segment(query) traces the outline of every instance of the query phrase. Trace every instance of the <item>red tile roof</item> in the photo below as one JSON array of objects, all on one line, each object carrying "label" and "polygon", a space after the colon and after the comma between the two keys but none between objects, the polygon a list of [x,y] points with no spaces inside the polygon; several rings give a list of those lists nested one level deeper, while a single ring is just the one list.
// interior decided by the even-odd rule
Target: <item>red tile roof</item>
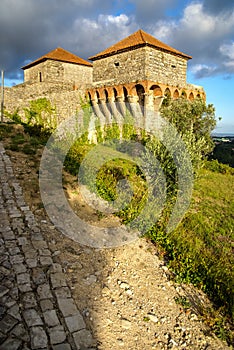
[{"label": "red tile roof", "polygon": [[180,56],[186,59],[191,59],[192,57],[177,50],[165,44],[154,37],[147,33],[142,30],[138,30],[138,31],[134,33],[120,41],[103,51],[89,58],[91,60],[95,60],[113,55],[122,52],[127,51],[130,49],[138,48],[139,47],[148,46],[156,48],[162,51],[165,51],[171,53],[175,55]]},{"label": "red tile roof", "polygon": [[26,69],[31,67],[35,65],[48,59],[54,60],[71,63],[75,64],[88,66],[92,67],[92,64],[89,62],[79,57],[74,54],[71,53],[59,47],[51,51],[43,56],[32,62],[22,67],[22,69]]}]

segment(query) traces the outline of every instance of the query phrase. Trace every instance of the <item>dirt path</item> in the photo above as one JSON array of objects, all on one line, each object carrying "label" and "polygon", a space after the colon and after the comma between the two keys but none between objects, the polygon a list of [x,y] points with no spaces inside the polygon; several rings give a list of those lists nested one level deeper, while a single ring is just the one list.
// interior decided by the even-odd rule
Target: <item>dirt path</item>
[{"label": "dirt path", "polygon": [[[8,151],[12,161],[15,173],[23,188],[25,199],[38,221],[55,259],[61,264],[80,311],[98,343],[98,349],[102,350],[119,349],[127,349],[131,350],[142,349],[148,350],[153,349],[230,349],[225,343],[220,341],[203,322],[199,314],[200,310],[209,306],[209,302],[205,295],[191,286],[182,286],[173,282],[172,277],[163,261],[160,257],[155,246],[143,239],[115,249],[107,249],[101,250],[84,247],[66,237],[55,228],[45,213],[41,202],[38,184],[38,163],[42,150],[35,155],[27,155],[21,152]],[[90,221],[107,221],[85,205],[79,195],[79,190],[73,177],[66,175],[64,185],[64,189],[74,209],[82,217]]]}]

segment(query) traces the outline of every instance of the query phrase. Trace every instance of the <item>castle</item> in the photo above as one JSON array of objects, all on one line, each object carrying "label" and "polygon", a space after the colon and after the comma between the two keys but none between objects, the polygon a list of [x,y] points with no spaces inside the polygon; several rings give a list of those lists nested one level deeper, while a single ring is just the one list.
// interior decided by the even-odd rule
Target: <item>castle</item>
[{"label": "castle", "polygon": [[21,114],[24,107],[28,105],[29,101],[44,97],[48,98],[55,107],[58,117],[58,121],[72,115],[77,112],[81,98],[87,97],[90,101],[96,114],[106,118],[114,109],[114,101],[124,108],[124,104],[138,103],[141,107],[142,114],[144,115],[144,107],[149,107],[158,113],[164,95],[170,95],[174,100],[182,96],[190,101],[199,96],[205,100],[205,93],[202,87],[188,84],[186,79],[187,73],[187,62],[192,57],[165,44],[142,30],[139,30],[103,51],[89,58],[93,63],[83,59],[61,48],[57,48],[23,67],[24,73],[24,83],[5,89],[5,109],[12,112],[18,107]]}]

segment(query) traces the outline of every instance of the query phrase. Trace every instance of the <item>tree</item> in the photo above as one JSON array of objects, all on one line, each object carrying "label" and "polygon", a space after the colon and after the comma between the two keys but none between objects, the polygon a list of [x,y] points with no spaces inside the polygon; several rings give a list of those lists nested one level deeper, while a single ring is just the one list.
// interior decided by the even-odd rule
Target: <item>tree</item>
[{"label": "tree", "polygon": [[215,128],[216,124],[215,113],[215,107],[211,104],[206,105],[206,102],[200,98],[197,98],[192,101],[189,101],[184,98],[173,100],[168,96],[164,101],[164,102],[160,110],[160,115],[174,125],[177,129],[182,138],[185,142],[188,148],[192,148],[193,152],[200,153],[201,158],[207,155],[213,150],[214,146],[211,135],[211,131]]}]

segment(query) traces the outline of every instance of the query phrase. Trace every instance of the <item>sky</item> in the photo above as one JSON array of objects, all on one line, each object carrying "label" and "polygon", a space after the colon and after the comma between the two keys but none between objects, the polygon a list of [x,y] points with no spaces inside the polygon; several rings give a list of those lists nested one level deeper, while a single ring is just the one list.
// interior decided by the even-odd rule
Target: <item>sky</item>
[{"label": "sky", "polygon": [[21,67],[45,54],[59,46],[85,59],[103,50],[136,31],[142,29],[167,44],[193,57],[188,63],[188,71],[187,82],[203,86],[207,96],[207,103],[211,103],[216,107],[216,118],[223,118],[218,122],[215,132],[234,133],[234,0],[200,0],[196,1],[184,0],[79,0],[1,0],[0,15],[0,70],[5,70],[5,86],[11,86],[23,82],[23,72]]}]

